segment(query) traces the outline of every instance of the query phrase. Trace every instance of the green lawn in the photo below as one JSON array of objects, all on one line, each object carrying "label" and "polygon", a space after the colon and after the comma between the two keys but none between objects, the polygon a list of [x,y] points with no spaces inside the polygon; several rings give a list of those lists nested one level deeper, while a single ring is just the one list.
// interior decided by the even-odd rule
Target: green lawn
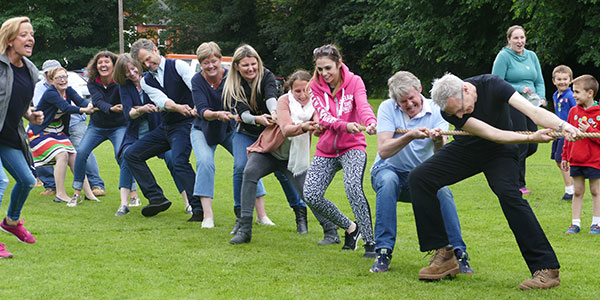
[{"label": "green lawn", "polygon": [[[13,237],[0,232],[0,239],[14,255],[13,259],[0,260],[3,277],[0,287],[0,299],[250,299],[263,298],[286,299],[341,299],[360,298],[397,299],[487,299],[535,297],[549,299],[596,299],[600,281],[596,275],[600,261],[598,253],[599,237],[586,235],[591,218],[591,197],[586,194],[582,219],[582,234],[567,237],[564,232],[571,222],[570,203],[558,202],[564,191],[559,170],[549,158],[550,144],[540,145],[538,152],[528,160],[527,182],[532,193],[527,197],[556,252],[561,263],[561,286],[547,291],[519,291],[518,284],[530,275],[502,213],[497,200],[488,187],[483,176],[479,175],[452,186],[472,265],[476,274],[438,282],[422,282],[416,279],[419,269],[428,264],[429,258],[419,251],[412,210],[409,204],[398,204],[398,238],[390,273],[372,275],[368,270],[374,260],[362,258],[363,251],[341,252],[341,245],[319,247],[315,244],[323,237],[319,225],[311,214],[309,221],[309,234],[301,236],[295,233],[294,215],[273,175],[264,179],[269,194],[265,198],[268,215],[278,225],[274,227],[254,226],[252,243],[236,246],[228,244],[234,221],[232,191],[232,157],[223,149],[218,147],[216,196],[213,203],[216,228],[208,230],[200,228],[201,223],[188,223],[183,203],[163,162],[157,159],[150,161],[151,167],[173,205],[169,210],[151,218],[142,217],[139,208],[132,208],[132,214],[121,217],[113,216],[119,204],[117,185],[118,171],[111,144],[107,142],[95,150],[101,166],[101,175],[107,183],[107,194],[100,203],[87,202],[75,208],[52,202],[52,197],[39,196],[40,187],[33,189],[23,210],[26,226],[38,240],[34,245],[21,244]],[[325,195],[351,217],[351,212],[339,173]],[[374,215],[375,197],[367,170],[363,186]],[[370,135],[367,139],[370,169],[376,153],[376,138]],[[11,185],[6,193],[0,210],[4,217],[9,201]],[[70,184],[72,177],[70,172],[66,180]]]}]

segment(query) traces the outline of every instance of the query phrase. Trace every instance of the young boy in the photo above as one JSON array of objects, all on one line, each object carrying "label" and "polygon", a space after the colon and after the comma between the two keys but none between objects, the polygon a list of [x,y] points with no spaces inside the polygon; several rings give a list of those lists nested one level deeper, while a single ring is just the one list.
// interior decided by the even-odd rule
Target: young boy
[{"label": "young boy", "polygon": [[[583,197],[585,190],[585,178],[589,179],[589,183],[593,204],[593,219],[589,234],[600,234],[600,155],[600,139],[596,138],[584,138],[574,142],[565,141],[564,147],[562,155],[561,167],[563,171],[568,171],[570,166],[570,174],[573,178],[575,188],[572,203],[572,224],[565,233],[569,235],[580,232],[581,222],[580,218],[583,202]],[[599,83],[592,75],[583,75],[573,80],[573,94],[576,101],[577,105],[569,111],[568,122],[572,125],[577,126],[583,132],[600,132],[600,108],[594,99],[598,91]]]},{"label": "young boy", "polygon": [[[568,115],[571,108],[577,105],[573,96],[573,92],[569,86],[573,78],[572,70],[567,66],[563,65],[559,65],[552,71],[552,81],[558,90],[553,95],[553,100],[555,112],[558,117],[564,121],[568,121]],[[560,201],[572,201],[574,190],[573,180],[568,171],[562,171],[561,164],[564,141],[564,137],[560,137],[553,141],[552,146],[551,158],[556,162],[557,166],[561,171],[565,187],[565,192]]]}]

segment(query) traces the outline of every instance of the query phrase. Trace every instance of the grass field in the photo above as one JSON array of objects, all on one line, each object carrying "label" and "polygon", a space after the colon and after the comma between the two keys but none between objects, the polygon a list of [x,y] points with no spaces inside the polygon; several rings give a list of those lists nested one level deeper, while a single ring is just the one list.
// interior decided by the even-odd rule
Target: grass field
[{"label": "grass field", "polygon": [[[269,193],[265,198],[268,215],[278,225],[274,227],[254,226],[252,243],[235,246],[229,244],[229,233],[234,223],[232,191],[232,157],[223,149],[218,147],[216,195],[213,204],[216,228],[208,230],[200,228],[201,223],[186,223],[188,215],[163,162],[157,159],[150,160],[151,167],[173,205],[169,210],[151,218],[142,217],[139,208],[132,208],[131,214],[121,217],[113,216],[119,205],[117,185],[118,170],[110,143],[106,142],[94,151],[99,159],[101,174],[107,184],[107,194],[100,203],[87,202],[74,208],[52,202],[52,198],[38,195],[44,188],[37,187],[31,193],[22,212],[27,227],[38,240],[32,245],[19,243],[14,237],[0,232],[0,239],[14,255],[13,259],[0,260],[3,277],[0,286],[0,299],[254,299],[261,298],[284,299],[349,299],[353,298],[404,299],[503,299],[507,298],[582,299],[597,299],[600,282],[598,274],[600,237],[586,235],[591,218],[591,196],[585,195],[581,234],[567,237],[564,232],[571,223],[570,203],[558,202],[564,191],[559,171],[549,158],[550,144],[541,144],[537,153],[528,159],[527,182],[532,194],[525,197],[530,203],[556,252],[561,263],[561,286],[543,291],[519,291],[518,284],[530,275],[496,199],[481,174],[450,187],[454,195],[472,265],[476,273],[438,282],[422,282],[416,279],[419,269],[428,264],[430,258],[419,252],[412,208],[409,204],[398,203],[398,237],[390,272],[382,274],[368,273],[373,260],[362,258],[363,251],[341,252],[341,245],[316,247],[323,234],[316,220],[311,214],[308,235],[296,235],[294,217],[274,176],[265,177],[265,185]],[[339,173],[326,195],[348,215],[352,216]],[[374,216],[375,197],[367,170],[364,180],[364,188]],[[372,165],[376,151],[376,137],[369,136],[368,141],[368,169]],[[5,194],[0,211],[5,215],[9,202],[9,192],[14,182],[11,177],[11,185]],[[72,182],[72,175],[67,174],[67,183]]]}]

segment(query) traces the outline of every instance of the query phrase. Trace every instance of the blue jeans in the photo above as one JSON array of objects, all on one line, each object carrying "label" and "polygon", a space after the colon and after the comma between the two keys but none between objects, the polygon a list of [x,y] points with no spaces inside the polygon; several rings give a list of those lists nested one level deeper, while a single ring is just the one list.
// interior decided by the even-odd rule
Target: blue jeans
[{"label": "blue jeans", "polygon": [[134,182],[131,174],[126,167],[123,167],[122,160],[117,156],[126,131],[126,126],[111,128],[103,128],[97,127],[90,123],[81,142],[80,142],[75,161],[73,188],[77,190],[81,190],[83,186],[83,181],[85,177],[85,171],[88,158],[94,149],[107,139],[110,140],[113,146],[115,158],[120,167],[119,188],[132,188]]},{"label": "blue jeans", "polygon": [[11,193],[11,199],[7,213],[7,217],[12,220],[19,220],[22,208],[31,190],[37,181],[31,170],[23,154],[22,150],[10,147],[0,144],[0,205],[4,194],[4,193],[8,185],[8,177],[4,171],[4,167],[16,181]]},{"label": "blue jeans", "polygon": [[[95,155],[91,152],[86,163],[86,175],[88,180],[91,187],[100,187],[105,190],[105,184],[101,177],[100,177],[98,164]],[[76,149],[78,149],[81,142],[87,129],[87,125],[85,121],[83,121],[69,127],[69,131],[70,135],[69,138]]]},{"label": "blue jeans", "polygon": [[[397,201],[406,202],[411,202],[407,181],[409,172],[401,171],[396,168],[392,165],[382,160],[376,163],[372,171],[371,180],[372,186],[376,194],[376,208],[375,235],[376,249],[387,248],[392,250],[394,249],[397,232]],[[460,249],[466,252],[466,245],[463,240],[462,237],[460,224],[452,193],[448,187],[443,187],[437,191],[437,196],[440,201],[440,206],[445,226],[449,241],[455,249]]]},{"label": "blue jeans", "polygon": [[[233,138],[234,171],[233,175],[234,189],[234,207],[241,207],[241,189],[244,170],[248,159],[246,148],[254,143],[258,138],[241,133],[235,132]],[[286,197],[290,207],[295,207],[306,206],[289,181],[284,175],[277,171],[276,170],[275,174],[281,185],[286,195]],[[257,196],[262,196],[266,194],[263,186],[262,191],[259,184],[257,188]],[[236,186],[239,187],[236,194]]]},{"label": "blue jeans", "polygon": [[191,122],[186,120],[175,124],[162,124],[142,137],[126,149],[123,155],[131,172],[135,178],[142,192],[151,204],[161,203],[167,200],[163,192],[147,164],[146,160],[170,150],[173,163],[173,173],[175,176],[174,180],[181,183],[185,190],[194,213],[198,213],[202,211],[201,203],[199,197],[193,196],[193,191],[195,176],[194,171],[189,162],[190,153],[192,149],[190,141],[190,134]]},{"label": "blue jeans", "polygon": [[[192,127],[190,134],[190,138],[196,160],[196,178],[194,188],[194,196],[214,198],[215,170],[214,155],[217,145],[208,145],[204,133],[200,130]],[[233,141],[234,131],[231,131],[220,145],[233,155]],[[266,194],[262,181],[261,180],[258,184],[256,197]],[[234,195],[239,195],[241,190],[241,183],[239,184],[233,179]]]}]

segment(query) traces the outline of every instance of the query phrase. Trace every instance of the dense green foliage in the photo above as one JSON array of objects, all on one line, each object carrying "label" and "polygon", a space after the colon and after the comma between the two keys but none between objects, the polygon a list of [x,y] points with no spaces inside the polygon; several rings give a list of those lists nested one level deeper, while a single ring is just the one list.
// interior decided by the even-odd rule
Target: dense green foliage
[{"label": "dense green foliage", "polygon": [[[124,2],[127,45],[139,37],[132,29],[136,23],[167,24],[167,29],[161,32],[161,39],[170,41],[164,52],[193,53],[201,42],[213,40],[220,44],[225,55],[231,55],[238,45],[245,43],[253,45],[261,55],[266,65],[277,74],[287,75],[297,68],[312,69],[312,49],[326,43],[335,43],[341,48],[345,62],[356,73],[363,77],[371,94],[384,96],[386,79],[397,70],[404,69],[410,70],[422,79],[426,91],[431,79],[449,71],[463,77],[490,72],[494,58],[506,41],[505,32],[510,25],[521,24],[527,29],[527,48],[536,52],[541,62],[546,81],[547,95],[554,90],[550,78],[552,69],[558,64],[566,64],[572,67],[576,75],[590,73],[596,76],[600,62],[600,7],[597,0],[580,0],[568,1],[546,0],[495,1],[489,0],[333,0],[329,1],[309,0],[201,0],[195,1],[173,0],[134,0]],[[47,1],[5,0],[0,3],[0,21],[15,15],[27,15],[32,18],[38,39],[33,59],[38,64],[48,58],[65,58],[73,68],[83,67],[89,58],[100,49],[118,50],[117,0],[82,1],[68,0]]]}]

